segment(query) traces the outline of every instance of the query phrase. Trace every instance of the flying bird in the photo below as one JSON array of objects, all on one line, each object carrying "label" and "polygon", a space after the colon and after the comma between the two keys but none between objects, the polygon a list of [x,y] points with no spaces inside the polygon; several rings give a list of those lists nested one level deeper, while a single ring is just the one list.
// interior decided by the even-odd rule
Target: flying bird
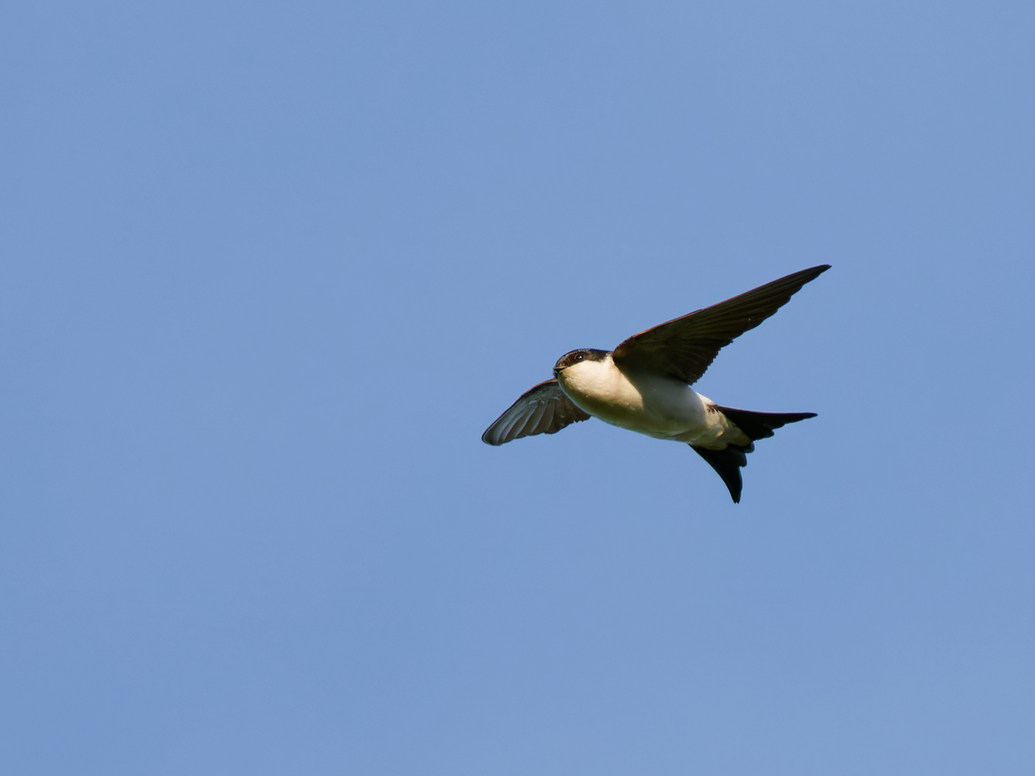
[{"label": "flying bird", "polygon": [[579,348],[562,356],[553,367],[554,377],[528,390],[485,431],[481,440],[494,447],[525,436],[554,433],[571,424],[596,416],[607,423],[655,438],[687,443],[720,475],[736,504],[740,501],[742,486],[741,468],[747,465],[746,455],[754,451],[754,441],[772,436],[776,428],[813,417],[816,413],[765,413],[719,406],[690,387],[700,379],[722,348],[775,313],[802,287],[830,267],[822,265],[788,275],[733,298],[650,328],[623,341],[612,351]]}]

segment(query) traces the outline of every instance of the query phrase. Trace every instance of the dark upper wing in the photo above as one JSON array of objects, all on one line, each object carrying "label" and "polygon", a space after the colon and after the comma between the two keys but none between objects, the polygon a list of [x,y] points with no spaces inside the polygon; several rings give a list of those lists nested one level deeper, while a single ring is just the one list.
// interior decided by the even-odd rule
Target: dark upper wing
[{"label": "dark upper wing", "polygon": [[642,365],[650,369],[667,373],[689,384],[696,382],[704,373],[722,347],[729,344],[739,335],[757,326],[781,307],[806,283],[828,269],[828,264],[797,272],[725,301],[659,325],[635,335],[621,343],[613,353],[614,362],[620,366]]},{"label": "dark upper wing", "polygon": [[525,393],[486,430],[482,436],[482,441],[488,444],[497,446],[521,437],[546,433],[552,434],[572,423],[588,419],[591,416],[574,405],[561,389],[556,379],[551,379],[536,386]]}]

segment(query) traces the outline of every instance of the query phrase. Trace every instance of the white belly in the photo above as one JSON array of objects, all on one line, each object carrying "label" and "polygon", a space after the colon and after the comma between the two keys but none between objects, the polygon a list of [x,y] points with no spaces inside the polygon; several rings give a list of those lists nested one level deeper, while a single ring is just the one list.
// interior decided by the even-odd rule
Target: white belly
[{"label": "white belly", "polygon": [[558,375],[559,384],[569,398],[584,411],[608,423],[656,438],[709,446],[715,445],[722,436],[728,436],[719,446],[724,448],[727,441],[737,443],[742,435],[738,430],[729,428],[723,415],[714,408],[714,404],[681,381],[671,377],[647,372],[627,374],[618,369],[609,357],[601,361],[587,361],[572,365]]}]

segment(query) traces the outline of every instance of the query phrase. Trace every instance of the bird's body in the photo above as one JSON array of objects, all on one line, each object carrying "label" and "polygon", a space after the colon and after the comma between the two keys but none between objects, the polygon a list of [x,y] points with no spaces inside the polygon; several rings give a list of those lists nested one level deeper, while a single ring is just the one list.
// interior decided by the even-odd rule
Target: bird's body
[{"label": "bird's body", "polygon": [[623,341],[614,351],[583,349],[567,352],[554,366],[555,379],[541,383],[525,393],[487,429],[482,438],[489,445],[499,445],[524,436],[553,433],[570,424],[594,416],[610,424],[655,438],[687,443],[707,461],[724,480],[734,501],[739,501],[742,485],[740,468],[746,465],[746,455],[754,450],[753,441],[771,436],[775,428],[812,417],[814,413],[762,413],[719,406],[690,387],[702,376],[721,348],[774,313],[800,288],[830,267],[826,265],[795,273],[721,303],[656,326]]},{"label": "bird's body", "polygon": [[586,358],[556,372],[558,383],[568,398],[583,411],[612,425],[659,439],[709,446],[721,439],[724,448],[729,442],[746,445],[751,441],[736,428],[729,425],[714,403],[677,378],[643,369],[623,370],[616,366],[611,353],[598,351],[602,356],[598,359]]}]

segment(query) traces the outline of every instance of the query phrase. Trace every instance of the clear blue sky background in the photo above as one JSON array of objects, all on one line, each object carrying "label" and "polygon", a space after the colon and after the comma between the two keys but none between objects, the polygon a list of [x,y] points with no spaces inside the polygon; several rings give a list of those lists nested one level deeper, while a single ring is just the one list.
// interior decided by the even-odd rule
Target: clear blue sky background
[{"label": "clear blue sky background", "polygon": [[[1035,491],[1031,454],[1035,253],[1035,5],[1023,2],[733,2],[716,3],[8,3],[0,13],[0,505],[0,760],[9,774],[1031,774],[1035,765]],[[478,441],[484,428],[570,348],[610,348],[634,332],[820,262],[834,265],[773,318],[723,352],[698,387],[720,404],[820,414],[757,445],[740,506],[694,452],[592,422],[494,449]]]}]

